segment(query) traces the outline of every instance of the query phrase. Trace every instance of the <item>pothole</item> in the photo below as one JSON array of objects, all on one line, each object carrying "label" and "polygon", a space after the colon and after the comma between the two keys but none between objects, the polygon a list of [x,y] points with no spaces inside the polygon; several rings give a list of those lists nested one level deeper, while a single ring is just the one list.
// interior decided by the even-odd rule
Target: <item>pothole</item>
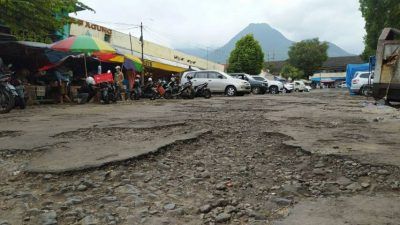
[{"label": "pothole", "polygon": [[21,136],[23,132],[21,131],[0,131],[0,138],[7,137],[16,137]]}]

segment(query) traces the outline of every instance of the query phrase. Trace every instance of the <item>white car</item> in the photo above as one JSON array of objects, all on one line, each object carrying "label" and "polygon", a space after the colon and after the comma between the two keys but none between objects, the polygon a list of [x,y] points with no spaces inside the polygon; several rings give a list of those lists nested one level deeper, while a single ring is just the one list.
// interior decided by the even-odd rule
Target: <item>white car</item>
[{"label": "white car", "polygon": [[293,92],[294,88],[294,85],[291,83],[284,83],[284,90],[282,90],[286,93],[290,93]]},{"label": "white car", "polygon": [[307,92],[311,92],[312,88],[311,86],[307,85],[306,84],[305,89],[304,91]]},{"label": "white car", "polygon": [[347,85],[345,81],[343,82],[337,87],[342,88],[347,88]]},{"label": "white car", "polygon": [[263,77],[259,76],[253,76],[254,79],[260,81],[267,82],[268,84],[268,90],[270,94],[279,94],[279,92],[283,92],[284,88],[284,86],[282,82],[273,80],[269,80]]},{"label": "white car", "polygon": [[363,93],[368,91],[368,88],[366,88],[372,84],[373,84],[373,80],[374,78],[373,73],[371,73],[368,71],[365,71],[361,72],[356,72],[354,78],[352,79],[351,86],[351,92],[358,94],[365,94],[367,93]]},{"label": "white car", "polygon": [[182,76],[181,80],[181,84],[188,82],[188,77],[191,76],[192,80],[193,86],[197,86],[208,82],[208,86],[213,93],[224,93],[228,96],[232,96],[248,94],[251,92],[251,86],[249,82],[239,79],[234,78],[227,74],[223,72],[209,70],[211,71],[193,71],[185,72]]},{"label": "white car", "polygon": [[294,81],[293,83],[294,87],[294,91],[298,92],[302,92],[307,91],[307,88],[304,82],[302,81]]}]

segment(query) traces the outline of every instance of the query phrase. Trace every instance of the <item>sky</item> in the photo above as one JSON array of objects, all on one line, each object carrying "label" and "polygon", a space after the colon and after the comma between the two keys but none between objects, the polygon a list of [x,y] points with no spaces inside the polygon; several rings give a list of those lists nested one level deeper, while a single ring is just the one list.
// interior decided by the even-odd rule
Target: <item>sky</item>
[{"label": "sky", "polygon": [[133,36],[140,37],[140,29],[136,26],[143,22],[144,28],[144,39],[173,48],[195,48],[204,49],[208,48],[215,49],[225,44],[238,33],[251,23],[266,23],[279,31],[292,41],[298,41],[317,37],[323,41],[330,41],[349,52],[355,54],[359,54],[364,50],[363,37],[365,33],[364,27],[365,22],[360,13],[358,0],[144,0],[80,0],[94,9],[96,13],[88,11],[79,12],[71,16],[99,24],[126,33],[131,32]]}]

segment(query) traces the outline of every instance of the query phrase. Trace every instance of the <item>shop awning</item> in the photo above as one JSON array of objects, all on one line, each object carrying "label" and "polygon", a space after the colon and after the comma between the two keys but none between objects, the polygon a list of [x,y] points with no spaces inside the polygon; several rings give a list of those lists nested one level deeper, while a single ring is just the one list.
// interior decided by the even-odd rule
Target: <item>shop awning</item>
[{"label": "shop awning", "polygon": [[[144,66],[147,67],[168,71],[176,73],[180,73],[185,71],[190,67],[186,65],[181,63],[175,62],[160,58],[144,54]],[[116,48],[118,52],[121,52],[125,54],[131,54],[131,51],[125,48],[117,46],[114,46],[115,50]],[[133,51],[133,55],[140,58],[142,54]]]},{"label": "shop awning", "polygon": [[144,65],[147,67],[163,70],[168,71],[180,73],[186,71],[187,69],[188,68],[184,68],[172,65],[166,64],[159,62],[145,59],[144,61]]}]

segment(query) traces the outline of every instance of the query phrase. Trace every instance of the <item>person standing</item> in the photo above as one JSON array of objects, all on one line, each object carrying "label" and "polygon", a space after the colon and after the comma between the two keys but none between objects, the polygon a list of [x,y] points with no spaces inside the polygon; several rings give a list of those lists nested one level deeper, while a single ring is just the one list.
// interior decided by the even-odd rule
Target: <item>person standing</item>
[{"label": "person standing", "polygon": [[117,66],[115,67],[116,71],[114,77],[115,87],[116,85],[117,99],[125,100],[122,97],[122,92],[125,92],[123,82],[125,78],[120,66]]},{"label": "person standing", "polygon": [[58,99],[59,103],[63,104],[65,100],[70,103],[71,101],[71,100],[68,95],[68,88],[70,80],[69,76],[66,76],[63,74],[58,70],[56,70],[55,73],[57,78],[58,92]]}]

